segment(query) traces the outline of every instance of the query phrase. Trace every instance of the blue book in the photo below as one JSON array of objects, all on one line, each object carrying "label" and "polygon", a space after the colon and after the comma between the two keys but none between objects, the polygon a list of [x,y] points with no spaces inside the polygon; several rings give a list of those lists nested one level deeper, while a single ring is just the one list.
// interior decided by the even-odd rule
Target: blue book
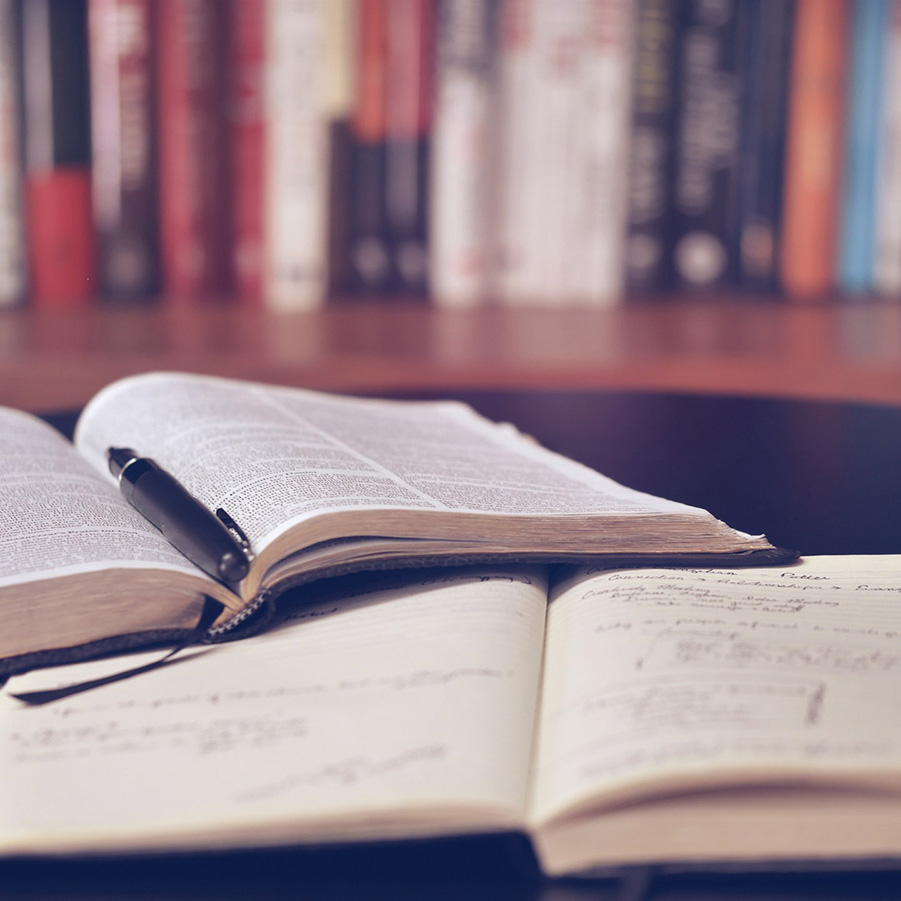
[{"label": "blue book", "polygon": [[838,283],[842,290],[852,293],[867,292],[873,285],[875,220],[880,116],[883,89],[885,49],[889,30],[889,0],[856,0],[853,9],[853,32],[848,86],[844,170],[844,188],[840,237]]}]

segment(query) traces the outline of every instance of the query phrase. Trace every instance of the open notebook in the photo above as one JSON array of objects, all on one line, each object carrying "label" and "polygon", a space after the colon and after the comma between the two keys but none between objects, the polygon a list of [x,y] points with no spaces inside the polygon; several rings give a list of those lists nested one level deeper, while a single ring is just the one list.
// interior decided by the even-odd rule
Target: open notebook
[{"label": "open notebook", "polygon": [[788,861],[859,863],[901,854],[901,557],[821,557],[773,568],[730,569],[572,569],[551,587],[543,567],[473,568],[346,578],[320,584],[266,633],[237,642],[195,648],[156,671],[45,706],[26,707],[8,693],[95,677],[123,665],[121,658],[37,671],[14,678],[0,695],[0,853],[99,853],[361,841],[519,830],[531,836],[543,869],[550,874],[588,872],[647,862],[758,866]]}]

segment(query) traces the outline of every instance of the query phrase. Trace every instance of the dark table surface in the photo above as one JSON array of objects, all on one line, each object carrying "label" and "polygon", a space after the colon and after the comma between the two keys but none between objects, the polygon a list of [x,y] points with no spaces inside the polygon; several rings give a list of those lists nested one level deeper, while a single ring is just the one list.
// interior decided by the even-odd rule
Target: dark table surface
[{"label": "dark table surface", "polygon": [[[457,394],[489,417],[512,422],[547,446],[587,464],[632,487],[707,508],[729,524],[806,554],[901,553],[901,409],[892,407],[751,399],[578,392],[506,391]],[[291,849],[160,857],[72,860],[39,858],[0,861],[0,899],[166,899],[302,898],[342,901],[349,899],[477,899],[557,901],[612,899],[619,901],[711,901],[715,899],[901,899],[901,874],[888,868],[864,872],[717,874],[636,870],[617,880],[544,880],[537,871],[527,843],[519,836],[475,836],[445,841],[317,850]],[[71,432],[74,414],[47,417],[64,431]]]}]

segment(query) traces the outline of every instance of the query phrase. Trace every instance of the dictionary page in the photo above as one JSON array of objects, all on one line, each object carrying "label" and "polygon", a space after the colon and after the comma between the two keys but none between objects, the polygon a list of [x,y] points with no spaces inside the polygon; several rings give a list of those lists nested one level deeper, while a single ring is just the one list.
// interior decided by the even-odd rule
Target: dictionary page
[{"label": "dictionary page", "polygon": [[[31,415],[0,408],[0,590],[0,658],[51,647],[62,647],[106,637],[117,630],[135,631],[193,624],[199,613],[199,605],[187,601],[210,588],[210,580],[179,553],[126,502],[112,483],[102,478],[57,431]],[[123,601],[123,593],[140,586],[156,600],[154,604],[141,604],[137,597]],[[166,592],[167,578],[182,589]]]},{"label": "dictionary page", "polygon": [[[191,651],[168,666],[43,707],[26,707],[5,693],[0,696],[0,851],[14,853],[245,846],[503,830],[522,827],[536,707],[547,593],[545,573],[534,571],[468,570],[420,572],[416,578],[384,577],[384,586],[363,595],[333,582],[265,635]],[[104,671],[101,663],[33,673],[10,682],[12,692],[82,681]],[[115,660],[119,669],[144,657]]]},{"label": "dictionary page", "polygon": [[[546,663],[531,819],[546,831],[545,853],[555,859],[550,869],[608,861],[813,854],[820,841],[833,852],[857,850],[872,839],[871,852],[901,851],[901,695],[901,557],[811,557],[790,567],[728,571],[624,570],[579,574],[557,588],[549,609]],[[819,813],[798,797],[797,790],[822,788]],[[891,804],[876,796],[877,813],[862,803],[870,791],[892,793]],[[848,832],[824,836],[823,828],[844,822]],[[599,828],[580,834],[579,823],[593,820]],[[737,790],[717,808],[717,793]],[[824,803],[831,790],[838,792],[840,803]],[[678,814],[657,822],[670,804]],[[706,793],[710,805],[699,805],[697,795]],[[695,793],[693,803],[672,800]]]}]

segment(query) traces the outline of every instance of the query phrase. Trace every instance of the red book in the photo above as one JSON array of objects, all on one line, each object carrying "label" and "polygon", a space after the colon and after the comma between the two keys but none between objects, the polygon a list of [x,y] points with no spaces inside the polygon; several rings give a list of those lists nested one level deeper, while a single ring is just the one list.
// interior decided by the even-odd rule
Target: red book
[{"label": "red book", "polygon": [[242,0],[229,0],[228,46],[226,67],[229,80],[228,127],[231,156],[230,164],[232,193],[230,223],[234,288],[239,298],[248,303],[261,304],[263,296],[264,188],[264,73],[266,56],[265,37],[265,3]]},{"label": "red book", "polygon": [[847,0],[799,0],[797,6],[791,71],[784,184],[782,247],[780,252],[782,286],[787,295],[798,300],[823,300],[835,286],[835,280],[844,130],[845,87],[849,26]]},{"label": "red book", "polygon": [[94,248],[91,220],[91,189],[88,167],[69,166],[45,169],[29,172],[26,182],[27,234],[32,301],[39,306],[81,306],[86,304],[94,293]]},{"label": "red book", "polygon": [[160,0],[158,7],[158,49],[160,192],[160,212],[163,290],[169,299],[179,302],[206,297],[221,297],[227,288],[228,216],[224,95],[222,71],[227,6],[217,0]]},{"label": "red book", "polygon": [[93,228],[91,199],[86,6],[82,0],[31,0],[23,5],[23,84],[25,103],[25,196],[30,290],[33,303],[38,306],[84,306],[95,293]]}]

